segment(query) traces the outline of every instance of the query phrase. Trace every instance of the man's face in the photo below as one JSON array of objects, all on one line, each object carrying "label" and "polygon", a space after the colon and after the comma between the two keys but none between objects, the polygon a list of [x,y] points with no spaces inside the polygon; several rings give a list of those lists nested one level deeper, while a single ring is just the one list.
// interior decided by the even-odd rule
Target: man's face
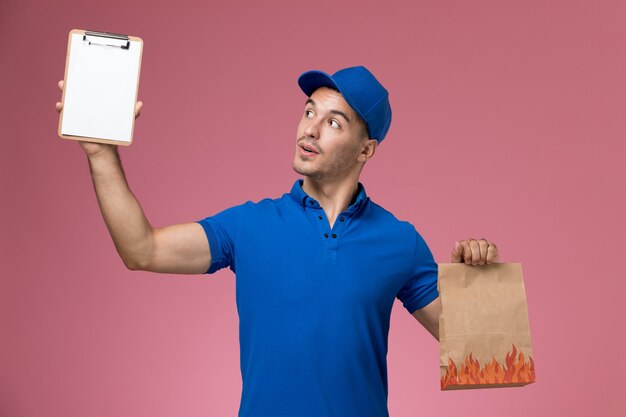
[{"label": "man's face", "polygon": [[318,180],[340,180],[359,169],[359,165],[365,161],[361,155],[366,144],[369,140],[365,125],[339,92],[326,87],[321,87],[314,92],[307,101],[297,129],[297,140],[293,167],[295,171],[302,175],[311,177]]}]

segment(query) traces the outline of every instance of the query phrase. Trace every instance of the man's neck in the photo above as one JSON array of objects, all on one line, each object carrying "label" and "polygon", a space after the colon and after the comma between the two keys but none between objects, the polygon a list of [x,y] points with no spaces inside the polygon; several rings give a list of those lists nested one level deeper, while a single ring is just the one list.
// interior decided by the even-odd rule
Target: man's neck
[{"label": "man's neck", "polygon": [[304,191],[318,202],[323,209],[329,221],[331,228],[340,213],[346,210],[355,198],[358,191],[358,178],[348,178],[341,181],[324,183],[305,176],[302,186]]}]

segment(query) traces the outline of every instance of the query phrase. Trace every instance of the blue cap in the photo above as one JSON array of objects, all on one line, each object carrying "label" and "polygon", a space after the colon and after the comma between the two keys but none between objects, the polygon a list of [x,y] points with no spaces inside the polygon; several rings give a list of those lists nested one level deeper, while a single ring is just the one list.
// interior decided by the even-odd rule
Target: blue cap
[{"label": "blue cap", "polygon": [[306,95],[310,96],[317,89],[321,87],[329,87],[337,89],[352,108],[364,121],[367,126],[369,137],[381,143],[387,133],[391,123],[392,114],[387,91],[368,69],[362,66],[341,69],[331,76],[325,72],[314,70],[303,73],[298,79],[298,84]]}]

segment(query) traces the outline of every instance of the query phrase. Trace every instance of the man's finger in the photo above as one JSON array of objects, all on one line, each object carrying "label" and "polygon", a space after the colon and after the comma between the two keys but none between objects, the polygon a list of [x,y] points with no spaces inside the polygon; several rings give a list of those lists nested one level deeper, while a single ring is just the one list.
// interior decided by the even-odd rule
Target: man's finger
[{"label": "man's finger", "polygon": [[493,263],[498,262],[499,258],[499,252],[495,244],[491,243],[490,242],[489,247],[487,253],[486,262],[489,264]]},{"label": "man's finger", "polygon": [[452,251],[451,260],[452,263],[458,263],[462,262],[462,256],[461,258],[462,252],[462,247],[461,243],[458,241],[456,241]]},{"label": "man's finger", "polygon": [[137,101],[135,105],[135,118],[139,117],[143,103],[141,101]]},{"label": "man's finger", "polygon": [[61,111],[62,107],[63,107],[61,102],[57,102],[56,105],[56,109],[59,113]]},{"label": "man's finger", "polygon": [[471,251],[471,261],[472,265],[478,265],[480,260],[481,253],[480,252],[478,241],[472,238],[469,242],[470,247]]},{"label": "man's finger", "polygon": [[64,81],[65,80],[61,80],[58,82],[58,86],[61,91],[63,91]]},{"label": "man's finger", "polygon": [[465,240],[461,242],[461,244],[463,248],[463,252],[462,256],[464,260],[464,262],[468,265],[470,265],[472,261],[472,255],[469,243],[467,240]]},{"label": "man's finger", "polygon": [[489,242],[485,239],[481,239],[477,241],[479,247],[480,253],[480,258],[479,265],[484,265],[486,261],[487,257],[487,253],[489,245]]}]

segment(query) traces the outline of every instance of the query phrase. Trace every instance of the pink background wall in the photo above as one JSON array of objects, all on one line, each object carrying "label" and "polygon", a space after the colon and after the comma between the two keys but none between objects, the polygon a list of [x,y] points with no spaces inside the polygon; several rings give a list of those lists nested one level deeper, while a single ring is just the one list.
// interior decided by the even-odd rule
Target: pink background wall
[{"label": "pink background wall", "polygon": [[448,262],[454,240],[485,237],[499,244],[502,261],[523,263],[538,382],[523,388],[440,393],[437,342],[396,302],[392,318],[389,353],[389,406],[392,417],[425,415],[516,416],[626,416],[624,240],[626,128],[626,3],[622,1],[396,1],[234,2],[67,1],[4,0],[0,3],[1,109],[0,183],[2,187],[0,313],[0,415],[14,417],[57,416],[236,416],[241,388],[233,275],[227,270],[212,276],[180,276],[128,271],[119,258],[99,212],[85,156],[78,144],[57,138],[57,81],[63,77],[68,31],[79,28],[128,33],[145,39],[140,91],[145,107],[135,129],[135,143],[120,150],[130,186],[155,227],[196,220],[243,201],[282,195],[297,177],[290,167],[296,126],[305,101],[295,79],[307,69],[334,70],[363,63],[388,87],[395,116],[389,135],[361,177],[371,198],[418,227],[439,262]]}]

